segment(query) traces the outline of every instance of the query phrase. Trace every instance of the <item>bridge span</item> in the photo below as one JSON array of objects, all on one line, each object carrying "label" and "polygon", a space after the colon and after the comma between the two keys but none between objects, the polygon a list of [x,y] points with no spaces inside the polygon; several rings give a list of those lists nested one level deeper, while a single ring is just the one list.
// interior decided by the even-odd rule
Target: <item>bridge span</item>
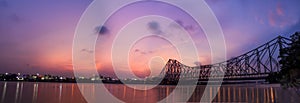
[{"label": "bridge span", "polygon": [[279,61],[281,56],[280,51],[285,48],[291,43],[291,39],[279,36],[248,52],[236,57],[230,59],[226,61],[214,64],[197,66],[193,67],[187,66],[174,59],[169,59],[165,66],[161,72],[159,77],[163,77],[165,81],[178,81],[179,79],[188,80],[194,79],[198,79],[198,81],[207,81],[210,79],[220,80],[219,79],[231,81],[244,80],[263,80],[272,73],[276,73],[280,71],[280,66]]}]

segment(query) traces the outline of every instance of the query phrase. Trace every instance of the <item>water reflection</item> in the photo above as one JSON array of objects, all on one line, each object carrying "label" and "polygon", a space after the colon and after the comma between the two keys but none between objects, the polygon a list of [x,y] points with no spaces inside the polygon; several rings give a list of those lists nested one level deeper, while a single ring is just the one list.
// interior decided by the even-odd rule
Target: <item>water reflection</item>
[{"label": "water reflection", "polygon": [[3,103],[5,98],[6,93],[7,83],[5,81],[3,88],[2,94],[1,103]]},{"label": "water reflection", "polygon": [[35,103],[37,98],[38,87],[38,83],[34,83],[33,88],[33,96],[32,101]]},{"label": "water reflection", "polygon": [[[83,83],[78,85],[71,83],[46,83],[24,82],[0,82],[1,103],[21,103],[25,102],[34,103],[80,103],[86,102],[85,98],[91,100],[89,101],[96,102],[96,94],[101,94],[102,92],[97,90],[97,84],[93,84]],[[218,87],[212,86],[206,87],[209,89],[208,94],[207,100],[211,100],[214,102],[236,102],[259,103],[282,103],[280,102],[297,103],[300,99],[300,98],[293,89],[288,89],[284,90],[277,86],[271,85],[224,85],[226,86]],[[122,101],[127,102],[136,102],[153,103],[161,100],[168,96],[172,96],[165,101],[170,102],[185,102],[183,98],[180,98],[189,94],[189,90],[192,88],[188,86],[180,86],[178,91],[174,95],[170,95],[176,87],[174,86],[160,86],[147,90],[145,89],[150,88],[146,85],[136,85],[135,88],[143,88],[147,91],[137,90],[123,85],[115,84],[107,84],[106,87],[111,94]],[[201,98],[204,93],[205,86],[197,86],[193,94],[189,100],[189,102],[199,102]],[[79,88],[83,89],[83,94],[87,95],[87,98],[82,97]],[[212,93],[218,93],[214,98]]]},{"label": "water reflection", "polygon": [[84,103],[86,102],[84,98],[82,96],[76,85],[77,84],[61,83],[45,83],[25,82],[0,82],[1,103]]}]

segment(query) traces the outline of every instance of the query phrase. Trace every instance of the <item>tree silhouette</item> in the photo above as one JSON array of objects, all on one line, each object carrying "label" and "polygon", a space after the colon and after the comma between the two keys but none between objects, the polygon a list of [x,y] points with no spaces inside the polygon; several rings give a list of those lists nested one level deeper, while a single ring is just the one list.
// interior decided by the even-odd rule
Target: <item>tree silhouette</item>
[{"label": "tree silhouette", "polygon": [[300,86],[300,37],[300,33],[298,32],[297,32],[291,36],[291,40],[292,42],[287,46],[289,47],[284,48],[281,50],[280,51],[280,61],[279,61],[281,68],[281,70],[278,75],[278,79],[281,84],[284,88],[299,88]]}]

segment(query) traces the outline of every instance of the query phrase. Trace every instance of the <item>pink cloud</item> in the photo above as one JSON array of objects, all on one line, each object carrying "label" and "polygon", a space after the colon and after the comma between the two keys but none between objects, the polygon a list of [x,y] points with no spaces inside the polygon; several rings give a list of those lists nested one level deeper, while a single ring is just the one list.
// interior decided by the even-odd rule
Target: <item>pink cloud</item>
[{"label": "pink cloud", "polygon": [[286,16],[282,14],[284,14],[282,9],[278,9],[277,7],[276,11],[270,11],[268,17],[269,25],[272,27],[286,28],[287,27],[297,23],[298,21],[298,20],[290,16]]},{"label": "pink cloud", "polygon": [[268,16],[269,22],[269,23],[272,27],[276,27],[276,25],[275,16],[273,12],[271,11]]},{"label": "pink cloud", "polygon": [[280,16],[284,16],[284,12],[282,7],[280,3],[278,3],[276,7],[276,13]]},{"label": "pink cloud", "polygon": [[276,5],[275,9],[271,9],[268,14],[268,18],[269,24],[271,27],[282,28],[282,29],[295,24],[298,22],[298,18],[291,15],[295,15],[288,12],[284,12],[286,11],[283,9],[287,7],[282,7],[284,6],[280,3],[276,3],[278,4]]}]

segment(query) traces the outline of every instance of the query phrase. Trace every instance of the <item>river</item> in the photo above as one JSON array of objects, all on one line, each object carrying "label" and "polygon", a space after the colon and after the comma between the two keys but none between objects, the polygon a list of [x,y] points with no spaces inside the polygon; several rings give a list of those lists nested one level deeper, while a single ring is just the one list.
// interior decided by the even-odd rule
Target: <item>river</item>
[{"label": "river", "polygon": [[[91,102],[100,102],[95,100],[97,99],[96,94],[99,93],[101,96],[101,92],[98,92],[95,89],[95,85],[99,84],[87,83],[81,83],[77,85],[76,83],[60,83],[26,82],[0,82],[0,95],[1,103],[85,103],[88,101],[86,99]],[[208,98],[210,98],[215,102],[235,102],[258,103],[298,103],[300,100],[300,96],[292,89],[282,89],[279,85],[245,84],[240,85],[224,85],[219,88],[214,86],[208,87],[209,92],[212,93],[216,93],[218,88],[220,90],[214,98],[213,98],[212,94],[210,94]],[[177,86],[164,86],[162,85],[146,91],[138,90],[126,86],[121,84],[106,84],[105,86],[110,93],[121,101],[127,102],[146,103],[151,103],[159,101],[170,95],[171,91]],[[199,102],[202,96],[205,86],[200,86],[196,87],[192,96],[190,97],[189,102]],[[187,95],[186,91],[192,88],[189,86],[179,86],[181,91],[175,99],[169,99],[165,102],[178,102],[181,96]],[[84,98],[79,89],[80,88],[87,97]],[[146,88],[150,85],[136,85],[139,86],[143,86]]]}]

